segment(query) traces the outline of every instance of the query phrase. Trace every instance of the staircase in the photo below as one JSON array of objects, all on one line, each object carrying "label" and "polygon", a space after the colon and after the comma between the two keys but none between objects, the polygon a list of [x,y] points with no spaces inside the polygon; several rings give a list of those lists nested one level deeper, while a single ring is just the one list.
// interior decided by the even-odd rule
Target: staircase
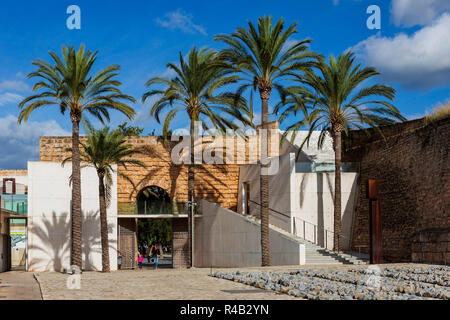
[{"label": "staircase", "polygon": [[359,265],[368,263],[368,259],[362,255],[358,256],[350,253],[336,253],[299,238],[298,239],[305,245],[306,251],[306,265],[333,265],[352,264]]},{"label": "staircase", "polygon": [[[305,249],[306,251],[305,255],[306,265],[338,265],[351,264],[355,265],[368,264],[369,260],[367,256],[363,254],[351,253],[343,253],[345,252],[338,253],[328,250],[313,243],[303,239],[297,236],[271,224],[269,224],[269,228],[275,231],[293,239],[300,243],[305,245]],[[254,216],[250,216],[242,216],[245,218],[253,221],[259,224],[260,223],[260,219]]]}]

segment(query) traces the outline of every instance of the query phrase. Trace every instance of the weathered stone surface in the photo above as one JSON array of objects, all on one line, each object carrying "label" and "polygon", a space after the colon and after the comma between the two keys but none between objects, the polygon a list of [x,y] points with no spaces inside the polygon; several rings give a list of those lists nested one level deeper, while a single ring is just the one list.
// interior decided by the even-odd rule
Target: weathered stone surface
[{"label": "weathered stone surface", "polygon": [[269,272],[251,271],[244,272],[238,271],[233,272],[219,271],[212,273],[214,277],[242,283],[298,297],[314,300],[408,300],[436,299],[450,300],[450,268],[445,266],[410,267],[406,266],[396,267],[387,267],[379,266],[377,273],[372,269],[354,269],[342,270],[320,269],[303,269],[295,271],[285,272],[273,271]]},{"label": "weathered stone surface", "polygon": [[[146,168],[135,166],[120,167],[118,172],[124,172],[131,179],[132,183],[118,175],[118,197],[119,207],[125,207],[131,202],[135,202],[139,191],[148,186],[158,186],[166,190],[174,202],[185,202],[188,198],[188,165],[178,165],[173,163],[171,159],[171,152],[175,143],[169,141],[166,145],[160,137],[152,136],[143,136],[141,137],[129,137],[127,141],[136,148],[140,148],[143,153],[133,157],[140,160],[145,164]],[[218,203],[222,206],[229,209],[236,209],[238,188],[239,166],[236,162],[232,164],[200,164],[195,166],[195,190],[197,199],[207,199]],[[67,150],[71,145],[71,138],[65,137],[40,137],[40,161],[61,161],[71,155]],[[81,142],[86,138],[81,137]]]},{"label": "weathered stone surface", "polygon": [[368,253],[369,247],[369,202],[366,197],[367,179],[375,179],[379,181],[382,220],[383,258],[384,262],[419,262],[443,264],[450,263],[449,259],[444,258],[449,251],[447,244],[450,234],[450,163],[449,159],[450,141],[450,117],[431,124],[426,125],[423,119],[385,127],[382,130],[386,140],[372,131],[370,138],[361,132],[354,132],[350,140],[346,140],[346,151],[343,156],[343,161],[360,162],[360,174],[361,172],[359,199],[356,209],[352,240],[352,250]]},{"label": "weathered stone surface", "polygon": [[17,176],[26,176],[27,174],[27,170],[0,170],[0,177]]}]

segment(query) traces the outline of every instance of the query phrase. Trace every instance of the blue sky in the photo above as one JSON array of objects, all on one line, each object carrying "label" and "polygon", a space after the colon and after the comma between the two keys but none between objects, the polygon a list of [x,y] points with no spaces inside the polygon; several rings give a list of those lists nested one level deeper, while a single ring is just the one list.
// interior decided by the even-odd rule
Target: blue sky
[{"label": "blue sky", "polygon": [[[374,66],[384,74],[379,80],[398,89],[395,105],[410,119],[420,117],[440,103],[446,103],[450,97],[450,43],[447,38],[450,27],[450,2],[446,0],[324,0],[312,1],[298,0],[268,1],[213,1],[102,1],[61,0],[57,1],[4,1],[0,15],[0,143],[2,153],[0,160],[0,168],[25,168],[27,160],[38,160],[38,136],[43,135],[70,135],[71,121],[52,108],[41,109],[33,114],[28,123],[17,127],[18,103],[24,97],[30,94],[33,83],[24,77],[33,69],[31,61],[38,58],[49,60],[48,50],[59,52],[63,44],[77,46],[84,42],[88,49],[100,51],[95,69],[103,68],[111,64],[119,64],[122,68],[119,78],[123,82],[122,90],[139,100],[145,91],[144,83],[149,77],[165,74],[167,61],[177,61],[179,52],[185,55],[192,46],[207,46],[219,49],[222,45],[213,41],[213,36],[219,33],[230,33],[240,26],[245,26],[249,19],[254,21],[260,16],[267,14],[277,19],[282,16],[288,25],[298,20],[299,33],[293,39],[313,38],[311,49],[325,55],[336,54],[353,47],[359,60],[365,64]],[[138,103],[134,106],[138,114],[134,122],[145,129],[144,133],[160,132],[161,126],[149,117],[149,105]],[[381,8],[381,30],[370,30],[366,27],[367,7],[375,4]],[[70,30],[66,27],[67,7],[74,4],[81,8],[81,30]],[[115,126],[125,120],[125,116],[112,112],[111,126]],[[186,118],[180,117],[174,122],[174,128],[186,128]],[[269,104],[274,105],[278,97],[274,97]]]}]

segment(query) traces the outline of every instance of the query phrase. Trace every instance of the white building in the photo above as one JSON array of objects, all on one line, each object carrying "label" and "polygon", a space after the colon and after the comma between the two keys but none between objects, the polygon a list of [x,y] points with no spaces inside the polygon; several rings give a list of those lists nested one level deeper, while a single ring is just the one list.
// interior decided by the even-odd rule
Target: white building
[{"label": "white building", "polygon": [[[278,158],[279,170],[269,178],[271,239],[274,264],[308,264],[308,246],[332,248],[333,233],[334,157],[330,137],[326,139],[323,149],[317,149],[318,132],[314,133],[309,146],[303,149],[296,161],[296,153],[306,133],[300,132],[293,144],[285,143],[282,147]],[[62,167],[60,162],[38,161],[29,163],[26,176],[15,177],[17,191],[22,184],[27,190],[27,271],[64,271],[70,268],[70,227],[71,189],[69,182],[71,171],[70,163]],[[258,219],[252,218],[259,215],[259,164],[246,164],[240,166],[236,198],[237,212],[232,212],[210,202],[197,199],[200,203],[199,217],[195,220],[195,263],[197,267],[222,266],[250,266],[259,265],[260,255]],[[98,188],[98,176],[93,168],[83,168],[81,174],[83,225],[83,268],[87,270],[101,270],[101,251]],[[118,208],[118,180],[115,172],[111,204],[107,211],[108,216],[111,270],[117,270],[118,256],[125,256],[124,231],[129,231],[132,236],[127,248],[132,248],[131,260],[135,261],[136,227],[126,228],[125,219],[136,226],[136,219],[153,217],[138,215],[128,216],[121,215]],[[344,164],[342,176],[342,202],[343,248],[349,249],[358,178],[358,167],[354,164]],[[185,234],[186,216],[182,213],[166,216],[173,220],[174,236],[173,245],[176,252],[177,243],[181,243],[181,251],[186,253],[185,239],[178,236]],[[0,244],[3,260],[8,256],[4,240]],[[0,180],[15,178],[0,170]],[[8,232],[4,221],[1,230],[4,239]]]}]

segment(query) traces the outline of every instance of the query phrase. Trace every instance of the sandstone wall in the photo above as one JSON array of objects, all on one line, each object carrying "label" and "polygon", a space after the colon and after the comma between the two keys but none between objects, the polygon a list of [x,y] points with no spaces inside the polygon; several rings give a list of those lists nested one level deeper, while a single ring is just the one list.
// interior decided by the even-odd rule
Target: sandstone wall
[{"label": "sandstone wall", "polygon": [[[119,173],[124,173],[131,179],[132,183],[118,175],[118,194],[119,210],[126,210],[126,204],[135,201],[140,190],[147,186],[156,185],[166,190],[173,201],[184,202],[188,199],[187,180],[188,165],[176,165],[171,159],[171,152],[175,142],[165,144],[160,137],[152,136],[142,136],[138,137],[129,137],[127,141],[136,148],[142,148],[142,153],[133,157],[140,160],[146,165],[146,169],[132,164],[126,168],[119,167]],[[218,203],[225,208],[236,210],[238,188],[239,164],[214,164],[208,165],[204,164],[195,166],[196,195],[197,199],[207,199]],[[71,145],[71,137],[40,137],[40,161],[61,161],[71,154],[67,150]],[[82,137],[81,142],[86,138]]]},{"label": "sandstone wall", "polygon": [[347,148],[343,161],[360,162],[361,168],[361,187],[355,215],[352,238],[352,249],[356,251],[361,248],[363,252],[368,252],[369,238],[368,201],[366,197],[367,179],[378,179],[381,199],[383,251],[384,262],[417,262],[449,264],[450,258],[450,164],[449,160],[450,138],[450,118],[426,125],[423,119],[383,128],[386,141],[373,131],[370,139],[361,132],[353,132],[350,144],[347,140]]},{"label": "sandstone wall", "polygon": [[27,176],[27,170],[0,170],[0,177],[18,176]]}]

